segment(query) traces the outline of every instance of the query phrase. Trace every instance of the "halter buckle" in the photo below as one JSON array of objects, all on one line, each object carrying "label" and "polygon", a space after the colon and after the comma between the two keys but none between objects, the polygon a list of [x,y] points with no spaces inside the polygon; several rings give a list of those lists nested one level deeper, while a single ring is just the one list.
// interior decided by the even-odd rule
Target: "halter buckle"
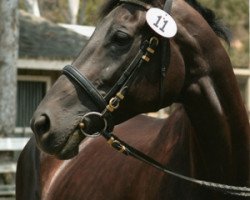
[{"label": "halter buckle", "polygon": [[146,47],[146,52],[142,57],[143,60],[147,62],[151,61],[150,60],[151,53],[152,54],[156,53],[155,52],[155,49],[159,43],[159,39],[156,37],[151,37],[147,48]]},{"label": "halter buckle", "polygon": [[107,141],[107,143],[121,153],[126,153],[127,152],[127,148],[123,145],[122,145],[120,141],[114,139],[116,138],[112,137]]}]

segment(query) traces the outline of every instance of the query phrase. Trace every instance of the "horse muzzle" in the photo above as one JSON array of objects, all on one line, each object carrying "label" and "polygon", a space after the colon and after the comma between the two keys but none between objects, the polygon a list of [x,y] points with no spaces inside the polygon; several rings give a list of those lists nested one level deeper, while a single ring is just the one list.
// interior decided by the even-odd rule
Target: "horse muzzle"
[{"label": "horse muzzle", "polygon": [[69,131],[69,129],[58,126],[57,128],[53,127],[53,123],[57,122],[56,121],[56,120],[50,118],[48,114],[37,112],[34,116],[31,121],[31,128],[35,135],[36,140],[39,148],[45,152],[49,154],[54,155],[58,158],[61,159],[69,159],[73,157],[78,154],[79,148],[79,146],[81,142],[85,137],[82,133],[77,127],[72,127]]}]

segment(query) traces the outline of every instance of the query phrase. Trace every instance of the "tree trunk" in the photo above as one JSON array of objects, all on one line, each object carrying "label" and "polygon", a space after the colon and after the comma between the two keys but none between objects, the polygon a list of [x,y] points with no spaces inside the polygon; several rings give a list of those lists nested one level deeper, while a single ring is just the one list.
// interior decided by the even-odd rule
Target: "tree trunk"
[{"label": "tree trunk", "polygon": [[17,82],[16,79],[17,70],[16,63],[18,55],[18,37],[19,33],[18,29],[19,25],[17,8],[18,4],[18,0],[0,0],[0,11],[1,15],[0,26],[0,135],[4,136],[13,134],[15,127],[16,105],[16,86]]},{"label": "tree trunk", "polygon": [[40,12],[39,7],[38,0],[25,0],[25,4],[26,8],[29,13],[34,15],[38,17],[40,17]]},{"label": "tree trunk", "polygon": [[69,10],[70,18],[70,22],[71,24],[75,24],[77,23],[77,19],[79,8],[79,0],[68,0]]}]

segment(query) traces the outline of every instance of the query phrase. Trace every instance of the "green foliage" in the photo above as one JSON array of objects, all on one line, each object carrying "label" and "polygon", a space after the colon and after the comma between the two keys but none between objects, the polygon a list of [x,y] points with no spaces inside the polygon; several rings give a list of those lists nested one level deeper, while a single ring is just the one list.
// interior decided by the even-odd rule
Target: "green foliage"
[{"label": "green foliage", "polygon": [[231,47],[228,52],[232,61],[233,65],[239,67],[248,67],[249,63],[249,1],[245,0],[200,0],[200,2],[212,9],[221,20],[223,22],[229,27],[233,34],[233,38]]},{"label": "green foliage", "polygon": [[86,13],[85,19],[84,23],[90,25],[96,24],[96,23],[98,19],[98,11],[100,7],[104,1],[105,0],[87,0]]},{"label": "green foliage", "polygon": [[242,21],[247,21],[248,12],[249,6],[249,1],[245,0],[201,0],[198,2],[200,2],[215,11],[216,14],[221,18],[230,26],[232,27],[237,26],[238,22],[242,23]]}]

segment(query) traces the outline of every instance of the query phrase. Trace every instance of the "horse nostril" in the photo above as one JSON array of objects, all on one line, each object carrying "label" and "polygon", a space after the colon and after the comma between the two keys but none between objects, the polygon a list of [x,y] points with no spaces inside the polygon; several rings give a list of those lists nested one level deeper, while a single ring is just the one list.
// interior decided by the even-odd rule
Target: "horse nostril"
[{"label": "horse nostril", "polygon": [[33,125],[34,131],[36,134],[41,135],[49,131],[50,126],[50,122],[49,118],[45,115],[42,115],[40,116],[36,119],[35,120]]}]

